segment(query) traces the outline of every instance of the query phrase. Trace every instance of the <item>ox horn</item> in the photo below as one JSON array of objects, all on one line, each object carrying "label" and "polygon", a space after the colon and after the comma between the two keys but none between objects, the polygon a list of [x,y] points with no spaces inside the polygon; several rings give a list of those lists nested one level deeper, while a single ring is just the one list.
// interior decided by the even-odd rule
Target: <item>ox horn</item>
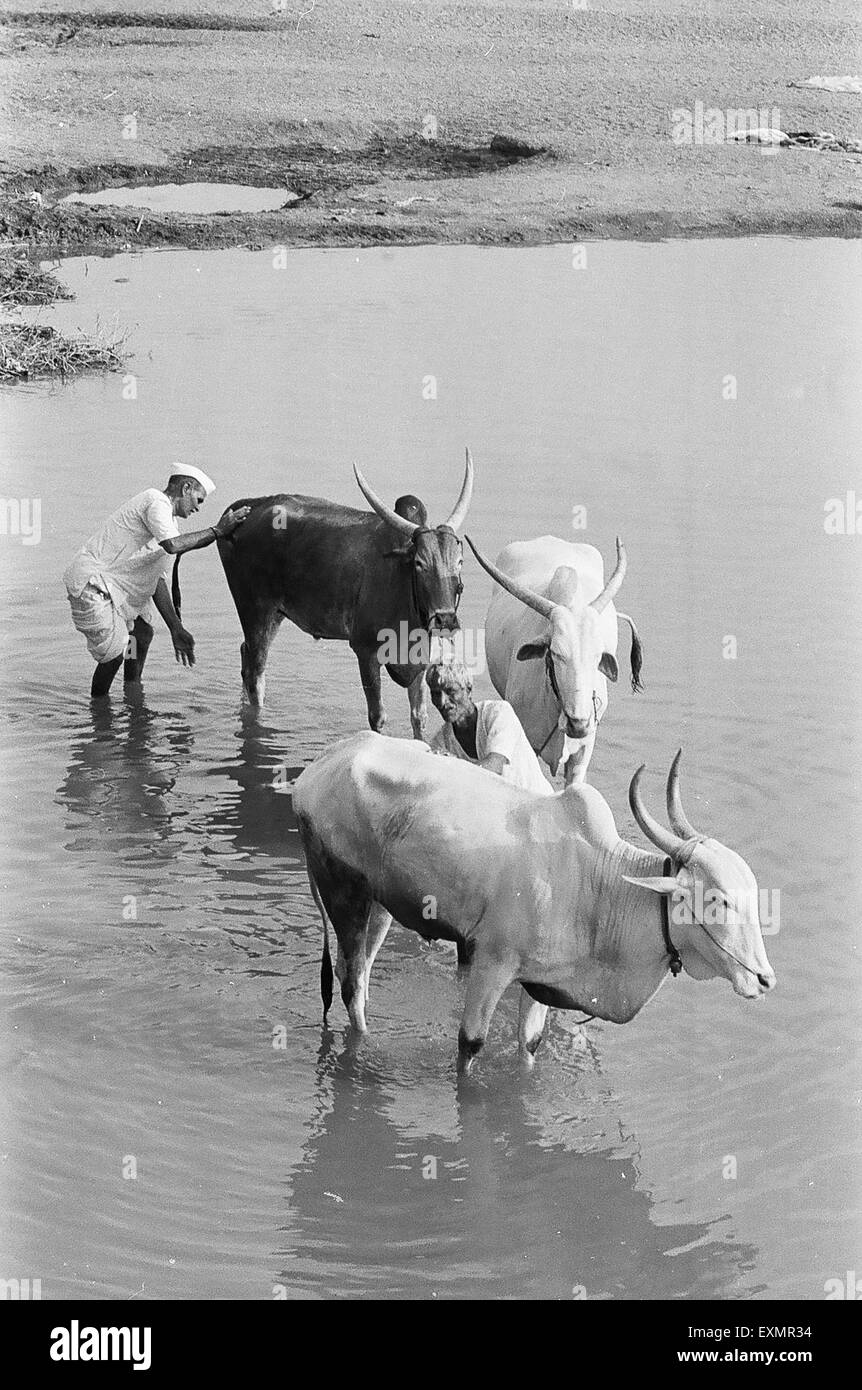
[{"label": "ox horn", "polygon": [[702,838],[699,833],[694,829],[683,810],[679,785],[679,766],[682,754],[681,748],[677,753],[671,766],[668,777],[666,797],[668,816],[673,830],[687,839]]},{"label": "ox horn", "polygon": [[464,523],[472,498],[473,482],[473,465],[469,447],[466,451],[465,475],[461,491],[455,506],[448,519],[444,524],[457,532]]},{"label": "ox horn", "polygon": [[599,613],[603,611],[616,595],[620,588],[626,573],[627,565],[627,557],[625,548],[619,536],[616,539],[617,562],[614,570],[610,578],[600,594],[589,605]]},{"label": "ox horn", "polygon": [[632,812],[642,832],[657,848],[680,864],[686,864],[690,858],[694,848],[690,840],[684,839],[665,829],[647,810],[643,803],[640,791],[640,781],[646,765],[642,763],[632,778],[629,790],[629,801]]},{"label": "ox horn", "polygon": [[401,517],[378,498],[370,487],[355,462],[353,466],[355,476],[358,486],[373,509],[381,518],[405,536],[412,536],[418,525]]},{"label": "ox horn", "polygon": [[511,594],[532,609],[547,619],[550,619],[556,604],[519,583],[481,555],[469,536],[464,535],[479,563],[493,579]]}]

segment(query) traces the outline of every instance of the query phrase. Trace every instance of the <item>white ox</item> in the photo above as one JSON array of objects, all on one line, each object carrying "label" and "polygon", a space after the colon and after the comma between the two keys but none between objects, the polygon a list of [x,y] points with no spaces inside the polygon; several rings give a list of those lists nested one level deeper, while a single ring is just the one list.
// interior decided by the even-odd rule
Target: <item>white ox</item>
[{"label": "white ox", "polygon": [[501,552],[495,565],[483,556],[469,537],[465,537],[482,566],[496,582],[486,618],[485,647],[489,674],[496,691],[514,707],[533,749],[555,775],[563,766],[566,785],[584,782],[599,723],[608,702],[607,679],[617,682],[618,617],[629,623],[632,633],[631,666],[633,691],[641,691],[642,646],[632,618],[616,610],[613,601],[624,579],[627,563],[625,548],[617,537],[617,565],[605,585],[601,553],[592,546],[545,536],[531,541],[513,542]]},{"label": "white ox", "polygon": [[[323,920],[325,937],[321,982],[325,1015],[333,998],[327,927],[332,924],[340,947],[336,973],[352,1025],[363,1033],[370,969],[393,918],[425,938],[462,941],[470,959],[466,1001],[459,1033],[459,1065],[466,1070],[484,1042],[496,1004],[512,981],[520,981],[530,998],[520,1015],[521,1048],[532,1055],[541,1038],[548,1006],[577,1010],[620,1024],[631,1020],[658,989],[669,970],[681,967],[698,980],[722,975],[743,998],[758,998],[775,984],[759,926],[757,885],[751,869],[735,851],[692,830],[681,807],[678,785],[679,753],[668,776],[667,799],[672,832],[653,819],[640,800],[640,768],[630,783],[630,803],[641,828],[661,853],[644,851],[620,839],[605,798],[590,786],[572,786],[551,797],[530,793],[464,761],[435,757],[424,744],[362,732],[338,744],[304,771],[293,787],[293,799],[314,896]],[[666,915],[666,899],[675,900],[674,913]]]}]

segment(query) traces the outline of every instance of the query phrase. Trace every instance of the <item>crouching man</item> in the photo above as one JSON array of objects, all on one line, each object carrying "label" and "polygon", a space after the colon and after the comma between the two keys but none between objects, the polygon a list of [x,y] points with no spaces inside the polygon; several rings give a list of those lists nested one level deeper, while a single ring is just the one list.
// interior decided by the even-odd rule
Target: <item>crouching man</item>
[{"label": "crouching man", "polygon": [[544,776],[538,759],[512,706],[505,700],[486,700],[475,703],[472,697],[472,677],[462,663],[454,660],[434,663],[427,668],[426,677],[432,702],[445,723],[430,743],[432,751],[456,757],[478,765],[531,792],[553,796],[554,789]]},{"label": "crouching man", "polygon": [[153,636],[151,599],[170,631],[177,660],[190,667],[195,662],[193,637],[183,626],[173,606],[166,581],[173,556],[211,545],[216,539],[229,534],[245,520],[249,507],[226,513],[216,526],[180,535],[177,520],[192,516],[216,487],[210,478],[196,467],[177,465],[164,490],[146,488],[110,515],[99,531],[88,539],[63,575],[75,627],[86,638],[88,649],[97,663],[90,688],[93,700],[106,696],[125,655],[124,680],[139,681]]}]

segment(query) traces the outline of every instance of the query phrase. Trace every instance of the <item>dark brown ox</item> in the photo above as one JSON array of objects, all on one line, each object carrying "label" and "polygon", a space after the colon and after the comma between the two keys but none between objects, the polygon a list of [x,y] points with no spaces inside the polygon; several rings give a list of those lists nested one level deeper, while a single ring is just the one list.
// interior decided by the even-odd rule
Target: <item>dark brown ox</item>
[{"label": "dark brown ox", "polygon": [[[431,632],[458,630],[457,609],[461,593],[462,545],[456,533],[465,520],[472,494],[473,468],[468,449],[462,490],[448,521],[436,527],[427,526],[424,504],[410,494],[399,499],[394,510],[380,500],[354,465],[357,483],[374,511],[364,512],[320,498],[286,494],[244,499],[231,505],[252,508],[243,525],[217,545],[244,634],[241,650],[243,688],[250,702],[258,706],[264,702],[266,659],[273,639],[285,617],[316,639],[346,640],[357,657],[371,728],[379,732],[386,721],[381,698],[381,655],[398,640],[397,663],[385,662],[390,678],[408,690],[413,735],[422,738],[426,719],[424,671],[428,661]],[[173,601],[178,608],[179,594],[175,568]]]}]

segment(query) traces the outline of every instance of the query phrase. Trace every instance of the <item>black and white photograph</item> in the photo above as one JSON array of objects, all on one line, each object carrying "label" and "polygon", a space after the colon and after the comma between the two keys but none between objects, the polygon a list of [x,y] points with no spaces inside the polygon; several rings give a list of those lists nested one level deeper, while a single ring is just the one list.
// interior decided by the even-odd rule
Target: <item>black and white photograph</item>
[{"label": "black and white photograph", "polygon": [[414,1301],[567,1303],[572,1336],[629,1337],[597,1304],[675,1304],[673,1329],[654,1308],[644,1355],[663,1362],[818,1362],[806,1305],[862,1300],[859,903],[862,814],[862,12],[855,0],[1,0],[0,362],[2,634],[2,920],[0,924],[0,1302],[59,1304],[30,1364],[112,1361],[165,1369],[153,1304]]}]

